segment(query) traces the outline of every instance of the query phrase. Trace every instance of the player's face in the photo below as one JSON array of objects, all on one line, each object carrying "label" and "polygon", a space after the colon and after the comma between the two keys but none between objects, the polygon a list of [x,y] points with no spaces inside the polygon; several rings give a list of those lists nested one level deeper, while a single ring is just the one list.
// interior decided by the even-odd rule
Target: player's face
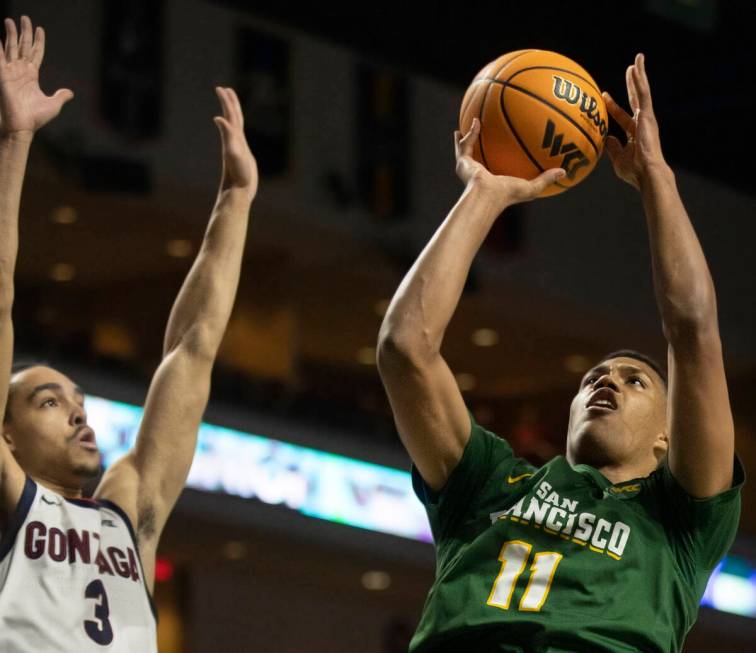
[{"label": "player's face", "polygon": [[85,481],[99,474],[100,456],[96,443],[94,431],[88,426],[84,406],[84,395],[81,389],[67,377],[54,369],[44,366],[36,366],[17,373],[11,380],[12,391],[9,403],[10,420],[3,425],[5,437],[23,469],[34,477],[51,479],[70,487],[81,486]]},{"label": "player's face", "polygon": [[607,465],[630,464],[650,467],[649,472],[655,467],[657,457],[666,451],[666,388],[662,380],[652,368],[643,362],[633,358],[620,357],[604,361],[584,375],[580,388],[571,405],[567,444],[567,458],[572,463],[587,463],[598,467]]}]

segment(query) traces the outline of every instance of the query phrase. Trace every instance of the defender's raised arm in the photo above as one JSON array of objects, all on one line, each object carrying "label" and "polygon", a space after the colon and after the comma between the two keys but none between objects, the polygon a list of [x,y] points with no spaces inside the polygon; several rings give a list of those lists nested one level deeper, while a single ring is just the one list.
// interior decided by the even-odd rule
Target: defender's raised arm
[{"label": "defender's raised arm", "polygon": [[[64,103],[74,96],[69,89],[61,89],[51,96],[46,96],[39,87],[39,69],[44,58],[45,34],[41,27],[33,28],[29,18],[22,15],[20,36],[13,20],[5,18],[5,39],[0,48],[0,412],[5,420],[13,356],[13,329],[11,314],[14,297],[14,274],[18,248],[18,222],[21,193],[30,146],[35,132],[59,114]],[[17,503],[23,486],[23,473],[11,453],[4,438],[0,438],[0,530],[6,516],[11,514]]]},{"label": "defender's raised arm", "polygon": [[256,163],[244,137],[242,109],[235,93],[231,88],[216,88],[224,116],[215,118],[223,144],[223,173],[217,199],[201,248],[172,309],[165,335],[163,359],[153,378],[147,397],[143,419],[134,449],[108,471],[98,491],[97,496],[115,500],[125,509],[136,525],[145,574],[149,587],[153,584],[155,551],[161,531],[183,487],[190,469],[197,441],[197,431],[209,397],[211,370],[232,309],[238,284],[251,203],[257,191],[258,177]]}]

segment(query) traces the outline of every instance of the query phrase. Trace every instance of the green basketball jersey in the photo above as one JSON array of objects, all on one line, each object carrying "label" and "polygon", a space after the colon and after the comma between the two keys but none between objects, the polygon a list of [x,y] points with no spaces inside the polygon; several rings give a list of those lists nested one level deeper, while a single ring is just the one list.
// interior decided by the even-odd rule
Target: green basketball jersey
[{"label": "green basketball jersey", "polygon": [[473,422],[470,439],[461,459],[441,493],[432,492],[413,469],[415,491],[426,506],[436,546],[437,573],[411,646],[410,652],[487,652],[680,651],[687,632],[693,625],[709,576],[734,539],[738,523],[743,470],[736,458],[732,489],[702,501],[687,495],[664,465],[647,477],[612,485],[598,470],[586,465],[572,466],[560,455],[539,469],[514,455],[508,443]]}]

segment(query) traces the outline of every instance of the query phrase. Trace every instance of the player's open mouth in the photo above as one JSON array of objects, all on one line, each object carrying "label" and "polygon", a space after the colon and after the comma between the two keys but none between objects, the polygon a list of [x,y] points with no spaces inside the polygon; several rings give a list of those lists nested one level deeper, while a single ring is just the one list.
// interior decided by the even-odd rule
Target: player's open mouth
[{"label": "player's open mouth", "polygon": [[94,432],[90,427],[86,427],[81,430],[76,439],[78,444],[84,448],[90,450],[97,451],[97,446]]},{"label": "player's open mouth", "polygon": [[598,411],[612,411],[617,409],[617,402],[615,394],[610,388],[601,388],[593,393],[586,404],[586,409],[592,409]]}]

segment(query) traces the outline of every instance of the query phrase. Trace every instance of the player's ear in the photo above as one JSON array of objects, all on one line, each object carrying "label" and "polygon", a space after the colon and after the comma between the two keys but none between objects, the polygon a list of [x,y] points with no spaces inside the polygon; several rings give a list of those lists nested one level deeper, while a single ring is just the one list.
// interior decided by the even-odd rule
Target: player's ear
[{"label": "player's ear", "polygon": [[13,441],[13,437],[12,436],[7,428],[8,424],[2,424],[2,439],[5,443],[10,451],[13,452],[15,451],[15,445]]},{"label": "player's ear", "polygon": [[654,454],[657,460],[661,460],[667,453],[669,445],[669,436],[666,428],[658,433],[654,441],[653,448]]}]

